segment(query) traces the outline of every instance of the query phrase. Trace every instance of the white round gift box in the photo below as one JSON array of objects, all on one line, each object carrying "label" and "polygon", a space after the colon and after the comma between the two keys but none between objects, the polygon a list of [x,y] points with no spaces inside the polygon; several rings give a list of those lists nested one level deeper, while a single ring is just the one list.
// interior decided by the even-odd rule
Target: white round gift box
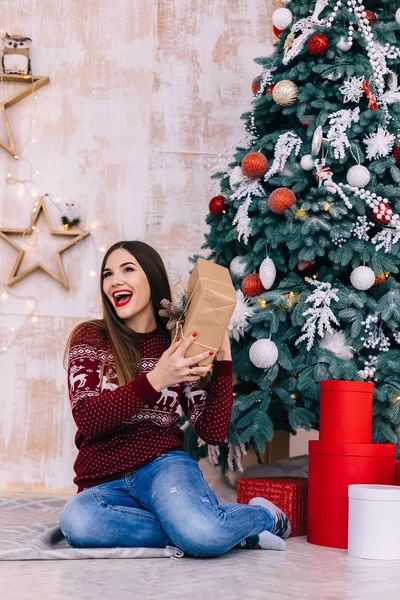
[{"label": "white round gift box", "polygon": [[359,485],[349,485],[349,517],[348,540],[348,551],[349,555],[360,558],[383,560],[400,560],[400,486],[378,485]]}]

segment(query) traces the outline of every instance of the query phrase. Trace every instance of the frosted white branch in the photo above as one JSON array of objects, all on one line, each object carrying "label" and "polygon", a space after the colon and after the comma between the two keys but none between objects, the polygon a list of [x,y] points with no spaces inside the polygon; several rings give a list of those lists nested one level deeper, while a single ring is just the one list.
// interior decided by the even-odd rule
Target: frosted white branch
[{"label": "frosted white branch", "polygon": [[247,244],[251,229],[250,219],[248,215],[248,211],[252,200],[252,196],[261,197],[265,195],[264,189],[258,180],[251,179],[247,177],[244,177],[236,191],[231,195],[231,199],[240,199],[246,197],[246,200],[241,204],[233,221],[233,225],[238,225],[238,241],[243,237],[245,244]]},{"label": "frosted white branch", "polygon": [[329,115],[329,122],[331,126],[327,135],[327,139],[333,149],[333,152],[336,159],[343,158],[345,157],[345,148],[351,147],[345,130],[352,126],[352,122],[357,123],[359,120],[360,110],[357,106],[354,110],[348,109],[343,109]]},{"label": "frosted white branch", "polygon": [[293,26],[290,35],[294,34],[300,31],[302,32],[295,38],[291,47],[287,52],[282,61],[283,64],[286,65],[294,58],[300,53],[306,41],[310,35],[314,32],[315,28],[312,22],[311,17],[307,17],[299,20]]},{"label": "frosted white branch", "polygon": [[296,345],[303,341],[307,340],[307,351],[310,351],[313,345],[316,332],[318,332],[319,337],[323,338],[325,331],[333,335],[334,331],[331,325],[331,321],[337,325],[340,325],[330,307],[332,300],[339,301],[337,294],[339,288],[333,288],[329,282],[323,282],[315,281],[310,278],[305,278],[306,281],[317,288],[306,300],[306,303],[313,303],[313,306],[306,310],[303,315],[308,317],[302,328],[304,334],[295,341]]},{"label": "frosted white branch", "polygon": [[274,151],[274,161],[264,177],[264,181],[269,181],[269,179],[277,173],[282,171],[291,153],[294,151],[294,155],[297,156],[300,150],[302,143],[301,138],[291,131],[289,131],[281,135],[280,135],[276,143]]}]

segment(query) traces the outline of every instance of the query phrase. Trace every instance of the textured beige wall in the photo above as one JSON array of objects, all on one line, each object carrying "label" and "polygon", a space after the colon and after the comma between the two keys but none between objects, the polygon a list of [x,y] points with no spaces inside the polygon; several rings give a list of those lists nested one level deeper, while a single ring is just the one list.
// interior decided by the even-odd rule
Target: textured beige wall
[{"label": "textured beige wall", "polygon": [[[24,189],[7,183],[7,173],[18,179],[29,179],[29,162],[12,160],[3,150],[0,154],[0,225],[4,227],[26,227],[33,201],[28,192],[77,203],[84,229],[92,228],[92,235],[63,256],[70,287],[68,291],[39,271],[10,288],[7,300],[0,296],[0,348],[9,347],[0,356],[0,489],[64,490],[72,487],[75,427],[70,414],[62,358],[65,341],[74,324],[97,314],[97,282],[88,272],[98,269],[102,257],[98,249],[122,238],[141,239],[155,246],[164,258],[173,284],[189,270],[188,256],[199,251],[202,242],[209,198],[217,192],[216,184],[210,182],[207,164],[217,155],[244,137],[239,115],[249,107],[251,79],[260,72],[252,58],[272,52],[271,12],[279,4],[270,0],[82,0],[3,0],[0,27],[5,31],[31,36],[33,73],[50,76],[51,84],[38,92],[33,124],[34,97],[28,98],[8,110],[18,149],[27,142],[21,156],[33,164],[33,182]],[[0,239],[0,295],[4,292],[16,252]],[[44,253],[49,261],[57,241],[43,234],[43,243],[35,252]],[[5,98],[16,86],[0,82],[0,99]],[[49,208],[54,224],[60,223],[57,207],[50,203]],[[25,319],[36,299],[38,320]],[[33,256],[27,252],[26,266]]]}]

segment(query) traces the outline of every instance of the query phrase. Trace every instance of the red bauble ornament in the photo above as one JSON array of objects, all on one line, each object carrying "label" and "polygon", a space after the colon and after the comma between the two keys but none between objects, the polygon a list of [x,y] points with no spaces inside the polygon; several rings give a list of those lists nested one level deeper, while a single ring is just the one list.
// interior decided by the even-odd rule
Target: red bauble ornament
[{"label": "red bauble ornament", "polygon": [[312,122],[315,117],[315,115],[309,114],[307,114],[305,120],[301,122],[301,125],[306,128],[310,126]]},{"label": "red bauble ornament", "polygon": [[243,161],[242,159],[241,167],[245,176],[256,179],[261,177],[267,172],[268,168],[268,162],[266,157],[260,152],[250,152],[244,156]]},{"label": "red bauble ornament", "polygon": [[220,215],[224,212],[226,208],[225,203],[226,200],[224,196],[220,195],[219,195],[212,198],[209,203],[209,210],[212,215],[216,217]]},{"label": "red bauble ornament", "polygon": [[288,188],[282,187],[273,191],[270,195],[268,201],[268,205],[271,211],[277,214],[282,214],[292,206],[296,203],[296,195]]},{"label": "red bauble ornament", "polygon": [[282,30],[278,29],[274,24],[273,27],[273,31],[275,35],[275,36],[279,38],[281,34],[282,34],[284,30]]},{"label": "red bauble ornament", "polygon": [[255,95],[257,94],[259,90],[261,77],[259,76],[258,76],[254,78],[251,85],[253,94]]},{"label": "red bauble ornament", "polygon": [[[311,272],[315,270],[315,265],[313,262],[309,261],[302,261],[298,260],[296,267],[302,274],[306,274]],[[303,266],[300,266],[302,262]]]},{"label": "red bauble ornament", "polygon": [[374,285],[378,285],[386,281],[386,277],[384,272],[382,272],[381,275],[377,276],[375,279]]},{"label": "red bauble ornament", "polygon": [[394,159],[395,157],[397,167],[400,167],[400,145],[398,145],[395,149],[393,153]]},{"label": "red bauble ornament", "polygon": [[369,24],[371,25],[375,24],[377,20],[377,16],[374,12],[370,10],[366,10],[366,16],[365,18],[369,20]]},{"label": "red bauble ornament", "polygon": [[[258,92],[260,87],[261,76],[258,76],[254,78],[252,82],[252,91],[255,96]],[[272,93],[274,85],[273,84],[266,88],[264,93],[267,94]]]},{"label": "red bauble ornament", "polygon": [[314,34],[309,38],[308,43],[308,49],[310,53],[314,56],[319,57],[325,55],[329,47],[329,41],[328,37],[323,34]]},{"label": "red bauble ornament", "polygon": [[372,218],[377,222],[383,225],[387,225],[391,219],[393,215],[392,209],[388,203],[380,202],[371,212]]},{"label": "red bauble ornament", "polygon": [[243,294],[247,297],[254,297],[260,295],[264,291],[265,291],[261,283],[260,277],[257,273],[253,273],[248,275],[243,279],[241,287]]}]

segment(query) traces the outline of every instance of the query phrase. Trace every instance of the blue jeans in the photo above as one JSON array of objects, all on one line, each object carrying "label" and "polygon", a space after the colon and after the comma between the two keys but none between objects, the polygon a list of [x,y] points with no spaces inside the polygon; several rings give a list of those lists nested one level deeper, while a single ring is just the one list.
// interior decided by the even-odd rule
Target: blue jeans
[{"label": "blue jeans", "polygon": [[220,506],[216,496],[206,483],[203,475],[196,462],[183,451],[172,451],[166,453],[132,473],[109,482],[85,489],[67,502],[60,515],[60,527],[69,544],[74,547],[158,547],[175,546],[188,554],[201,557],[222,555],[247,537],[258,534],[266,529],[272,532],[274,525],[270,512],[263,507],[232,503]]}]

